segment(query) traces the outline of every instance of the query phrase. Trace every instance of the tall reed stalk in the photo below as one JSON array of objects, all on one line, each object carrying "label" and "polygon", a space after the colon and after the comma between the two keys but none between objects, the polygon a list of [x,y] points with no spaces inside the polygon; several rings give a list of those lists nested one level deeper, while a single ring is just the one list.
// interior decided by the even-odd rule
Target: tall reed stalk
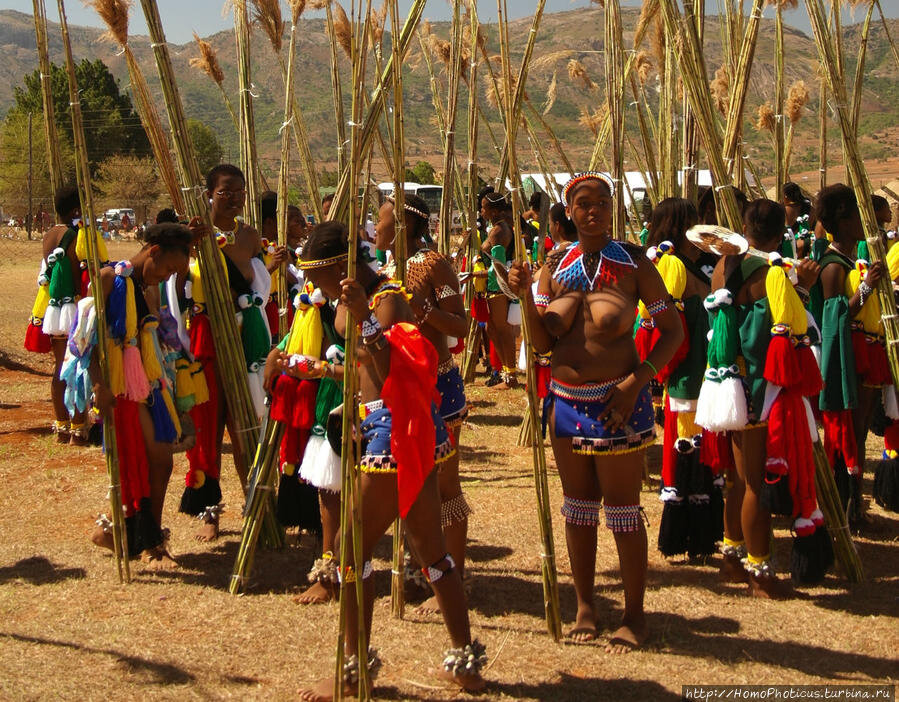
[{"label": "tall reed stalk", "polygon": [[[340,587],[340,607],[335,676],[334,699],[343,700],[343,672],[347,597],[355,595],[357,607],[359,677],[358,698],[365,700],[371,697],[368,666],[368,645],[365,627],[365,614],[362,575],[362,519],[363,509],[360,472],[356,457],[360,455],[359,400],[359,381],[357,367],[357,329],[352,313],[348,311],[346,325],[346,350],[344,386],[341,465],[342,477],[340,553],[340,570],[344,575]],[[357,266],[359,208],[358,179],[371,148],[371,139],[363,140],[363,108],[365,101],[365,78],[371,22],[371,0],[366,1],[353,13],[350,52],[352,71],[352,86],[350,148],[345,176],[348,187],[346,207],[340,209],[348,214],[347,223],[349,232],[347,278],[355,278]],[[353,584],[354,593],[348,592],[349,579],[347,575],[349,539],[352,535],[353,560],[357,567]],[[331,209],[340,204],[336,197]]]},{"label": "tall reed stalk", "polygon": [[[542,555],[541,565],[546,625],[554,641],[559,641],[561,637],[561,623],[559,607],[557,576],[544,442],[538,432],[539,422],[536,373],[533,363],[527,363],[527,391],[533,451],[535,485],[537,496]],[[515,177],[519,172],[517,163],[516,138],[520,112],[508,108],[514,105],[508,22],[507,0],[497,0],[498,24],[500,39],[504,101],[506,108],[503,113],[507,147],[508,167],[514,182],[521,180]],[[520,226],[522,207],[519,188],[513,187],[511,192],[512,198],[516,259],[520,261],[526,261],[526,255],[522,244]],[[528,359],[533,358],[534,350],[530,342],[530,332],[527,315],[522,314],[522,334]],[[526,61],[519,74],[518,93],[523,95]],[[538,6],[533,26],[535,35],[543,5],[542,1]]]},{"label": "tall reed stalk", "polygon": [[256,148],[255,120],[253,106],[253,85],[251,75],[251,54],[249,22],[247,0],[232,0],[238,65],[240,148],[240,166],[246,178],[247,204],[245,213],[250,225],[258,230],[261,226],[260,213],[258,163]]},{"label": "tall reed stalk", "polygon": [[[697,172],[696,165],[698,153],[698,137],[694,117],[688,101],[684,96],[682,110],[683,115],[682,160],[683,175],[681,187],[682,197],[697,202]],[[684,5],[685,14],[695,22],[701,47],[704,41],[705,25],[705,0],[692,0],[692,6],[689,0]]]},{"label": "tall reed stalk", "polygon": [[[211,237],[203,237],[197,244],[198,258],[214,340],[217,370],[222,380],[223,392],[234,430],[230,440],[241,450],[235,452],[235,466],[244,488],[247,478],[246,458],[254,451],[258,441],[258,419],[250,393],[247,375],[247,366],[236,322],[232,298],[226,277],[221,253]],[[146,19],[179,165],[187,217],[201,217],[209,230],[213,229],[206,200],[203,175],[200,171],[188,132],[182,104],[156,0],[141,0],[141,5]],[[270,535],[273,544],[277,544],[281,533],[270,511],[266,518],[265,533]]]},{"label": "tall reed stalk", "polygon": [[50,179],[53,198],[63,183],[63,176],[59,144],[55,120],[55,111],[52,97],[51,78],[51,66],[48,45],[46,12],[44,0],[33,0],[36,45],[39,63],[39,72],[43,111],[43,120]]},{"label": "tall reed stalk", "polygon": [[[65,56],[71,118],[72,122],[76,172],[81,204],[81,215],[86,237],[88,270],[93,292],[97,341],[95,348],[102,381],[109,388],[110,379],[107,351],[109,342],[106,320],[106,302],[101,281],[97,231],[92,199],[92,185],[81,109],[80,96],[64,4],[64,0],[57,0],[58,10]],[[127,583],[131,581],[127,536],[121,490],[121,476],[119,466],[114,417],[111,412],[103,421],[103,431],[113,538],[113,550],[119,581]]]},{"label": "tall reed stalk", "polygon": [[[824,68],[830,90],[834,97],[834,106],[840,129],[849,179],[855,193],[863,224],[872,261],[885,261],[886,253],[880,236],[871,198],[872,190],[863,159],[859,151],[844,79],[839,69],[840,64],[839,57],[834,54],[836,46],[820,0],[805,0],[813,30],[820,60]],[[886,348],[893,381],[899,386],[899,323],[891,280],[886,275],[877,287],[886,339]]]},{"label": "tall reed stalk", "polygon": [[138,113],[151,146],[159,174],[165,186],[176,212],[183,214],[185,210],[184,201],[171,153],[170,146],[143,73],[128,43],[129,5],[128,0],[91,0],[91,5],[108,27],[108,36],[120,46],[125,57],[132,89]]}]

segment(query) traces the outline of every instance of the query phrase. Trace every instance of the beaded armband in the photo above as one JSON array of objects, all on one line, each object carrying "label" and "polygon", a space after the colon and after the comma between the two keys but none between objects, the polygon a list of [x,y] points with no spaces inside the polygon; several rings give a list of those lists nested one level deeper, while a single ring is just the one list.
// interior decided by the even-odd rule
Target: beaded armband
[{"label": "beaded armband", "polygon": [[461,294],[456,292],[453,288],[448,285],[443,285],[436,290],[435,294],[438,301],[447,298],[455,296]]},{"label": "beaded armband", "polygon": [[534,303],[536,307],[544,308],[548,306],[551,300],[550,295],[542,294],[538,293],[533,296],[534,298]]},{"label": "beaded armband", "polygon": [[667,310],[668,308],[668,300],[660,299],[646,305],[646,309],[649,315],[653,317]]}]

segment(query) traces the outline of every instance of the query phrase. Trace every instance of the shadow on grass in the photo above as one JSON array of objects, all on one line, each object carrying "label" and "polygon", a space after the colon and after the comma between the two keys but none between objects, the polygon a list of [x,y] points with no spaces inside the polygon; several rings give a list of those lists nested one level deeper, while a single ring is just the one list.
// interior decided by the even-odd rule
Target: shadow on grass
[{"label": "shadow on grass", "polygon": [[[535,684],[521,683],[504,683],[491,680],[489,670],[485,676],[487,680],[486,694],[495,697],[523,700],[551,700],[555,702],[570,702],[613,700],[617,702],[621,700],[650,700],[664,702],[679,700],[680,696],[667,690],[657,682],[646,680],[604,679],[597,677],[580,677],[562,672],[553,680]],[[407,688],[403,690],[390,686],[376,685],[377,698],[387,700],[433,700],[435,696],[430,687],[422,689],[420,693],[410,693]],[[444,699],[455,689],[449,686],[444,689],[435,687],[440,690],[439,699]]]},{"label": "shadow on grass", "polygon": [[[195,676],[181,668],[171,664],[150,660],[111,649],[96,648],[73,642],[11,633],[0,632],[1,637],[25,643],[59,647],[90,654],[98,654],[113,657],[118,664],[128,667],[128,673],[141,672],[149,674],[152,678],[145,682],[149,684],[168,685],[181,685],[194,682]],[[244,684],[256,684],[256,680],[247,682]]]},{"label": "shadow on grass", "polygon": [[[795,641],[777,641],[769,639],[755,639],[732,634],[739,629],[739,622],[715,617],[694,620],[677,614],[650,614],[650,628],[656,632],[649,645],[659,643],[663,652],[681,656],[691,659],[690,666],[702,667],[697,659],[709,659],[725,664],[736,665],[747,661],[800,672],[806,675],[836,680],[844,676],[854,679],[864,676],[875,680],[895,678],[895,658],[881,658],[860,653],[839,651],[827,646],[813,645],[809,640]],[[771,621],[771,629],[777,629],[777,622]]]},{"label": "shadow on grass", "polygon": [[6,583],[18,580],[23,580],[33,585],[40,585],[58,582],[71,579],[82,579],[86,577],[86,570],[82,568],[61,568],[42,556],[35,556],[18,561],[13,566],[0,567],[0,584]]},{"label": "shadow on grass", "polygon": [[[522,421],[522,417],[517,415],[509,415],[478,413],[473,413],[466,421],[471,424],[479,426],[496,426],[519,427]],[[514,438],[517,440],[517,436]]]},{"label": "shadow on grass", "polygon": [[0,368],[2,368],[13,371],[17,371],[43,377],[50,377],[52,373],[15,361],[4,352],[0,350]]},{"label": "shadow on grass", "polygon": [[[224,590],[228,589],[240,544],[239,539],[221,542],[210,550],[176,554],[175,558],[180,567],[169,571],[137,571],[142,580],[162,582],[175,582]],[[308,586],[306,576],[314,557],[311,550],[300,548],[286,548],[276,551],[257,545],[252,571],[242,591],[246,595],[281,593]]]},{"label": "shadow on grass", "polygon": [[[20,434],[36,436],[49,436],[53,433],[51,427],[49,426],[33,426],[29,427],[12,429],[7,431],[0,431],[0,435],[7,435]],[[0,409],[4,409],[7,407],[0,405]]]}]

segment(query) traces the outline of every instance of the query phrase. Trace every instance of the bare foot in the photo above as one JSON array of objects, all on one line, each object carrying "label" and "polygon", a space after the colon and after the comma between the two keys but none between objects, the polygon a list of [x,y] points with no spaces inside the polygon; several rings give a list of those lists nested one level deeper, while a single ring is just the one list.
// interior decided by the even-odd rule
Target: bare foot
[{"label": "bare foot", "polygon": [[594,608],[587,608],[579,609],[574,626],[567,634],[568,638],[579,643],[593,641],[597,638],[598,633],[597,626],[597,617]]},{"label": "bare foot", "polygon": [[482,678],[480,674],[456,674],[441,668],[437,673],[437,677],[443,680],[454,684],[464,691],[470,693],[478,693],[484,690],[486,686],[486,681]]},{"label": "bare foot", "polygon": [[415,609],[417,614],[426,615],[440,614],[441,610],[436,598],[436,596],[432,596]]},{"label": "bare foot", "polygon": [[642,647],[648,636],[648,630],[645,619],[641,614],[639,620],[629,621],[628,619],[624,619],[621,626],[611,637],[605,649],[606,653],[615,654],[623,654]]},{"label": "bare foot", "polygon": [[756,575],[750,574],[748,579],[750,596],[763,599],[782,600],[794,597],[794,593],[792,587],[788,581],[782,580],[773,575]]},{"label": "bare foot", "polygon": [[145,564],[149,570],[160,571],[165,571],[177,568],[178,564],[161,544],[158,546],[144,550],[140,555],[141,562]]},{"label": "bare foot", "polygon": [[[331,702],[334,698],[334,678],[327,678],[319,681],[313,686],[309,688],[301,689],[299,693],[299,698],[307,702]],[[356,695],[358,691],[358,684],[351,684],[344,682],[343,693],[345,697],[351,697]]]},{"label": "bare foot", "polygon": [[98,524],[93,532],[91,536],[91,541],[96,545],[110,550],[114,550],[114,540],[110,528],[103,525]]},{"label": "bare foot", "polygon": [[739,557],[732,555],[724,555],[718,576],[719,580],[726,583],[747,583],[750,578]]},{"label": "bare foot", "polygon": [[330,587],[320,582],[315,582],[301,594],[293,598],[294,603],[305,605],[322,604],[336,600],[336,594],[334,586]]},{"label": "bare foot", "polygon": [[219,535],[219,521],[218,517],[204,517],[202,528],[194,535],[197,541],[206,543],[216,541]]}]

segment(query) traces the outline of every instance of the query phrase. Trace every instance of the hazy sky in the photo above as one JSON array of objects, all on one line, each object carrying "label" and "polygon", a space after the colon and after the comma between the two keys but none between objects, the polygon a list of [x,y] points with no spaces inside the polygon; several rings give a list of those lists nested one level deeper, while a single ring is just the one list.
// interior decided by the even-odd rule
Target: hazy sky
[{"label": "hazy sky", "polygon": [[[176,43],[190,42],[192,32],[197,31],[202,37],[232,27],[231,18],[222,16],[223,0],[157,0],[168,39]],[[66,6],[69,24],[102,26],[93,10],[84,7],[81,0],[69,0]],[[429,0],[424,13],[425,17],[432,20],[444,20],[451,18],[451,9],[447,0]],[[805,32],[810,32],[806,11],[800,1],[800,9],[784,13],[787,23]],[[589,7],[589,0],[547,0],[546,10],[550,12]],[[513,18],[531,15],[535,4],[534,0],[508,0],[509,11]],[[131,34],[147,34],[146,26],[138,2],[132,11]],[[17,10],[30,14],[33,8],[32,0],[0,0],[0,8]],[[494,21],[496,14],[496,0],[482,0],[478,3],[482,21]],[[884,11],[889,17],[899,17],[899,0],[880,0]],[[56,20],[56,3],[52,0],[47,0],[47,13],[50,20]],[[412,0],[399,0],[401,13],[406,14]],[[640,6],[640,0],[621,0],[622,6]],[[706,0],[710,12],[714,12],[718,6],[717,0]],[[854,17],[855,21],[862,21],[864,13],[859,9]],[[774,8],[766,8],[765,17],[773,17]],[[848,9],[845,13],[847,22],[853,21]],[[308,13],[310,17],[321,16],[324,12]],[[373,6],[380,6],[379,0],[373,0]],[[344,7],[349,7],[349,0],[343,0]]]}]

